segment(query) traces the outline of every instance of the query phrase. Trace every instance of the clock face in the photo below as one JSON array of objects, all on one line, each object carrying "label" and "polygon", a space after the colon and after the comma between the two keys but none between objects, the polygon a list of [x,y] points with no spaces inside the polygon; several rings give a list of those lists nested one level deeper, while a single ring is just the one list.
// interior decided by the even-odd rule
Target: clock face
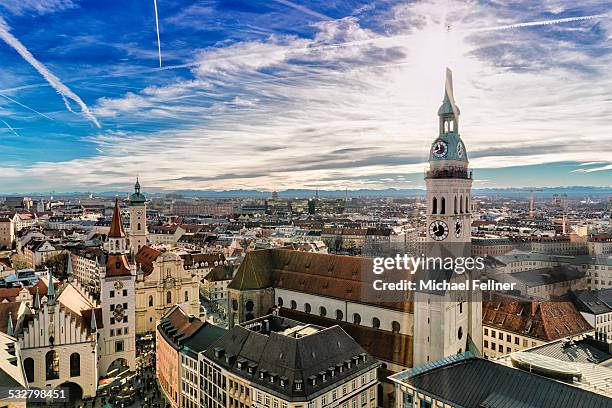
[{"label": "clock face", "polygon": [[137,216],[140,216],[138,217],[142,216],[142,210],[137,210],[136,212]]},{"label": "clock face", "polygon": [[460,141],[457,145],[457,156],[460,158],[464,157],[463,156],[463,145]]},{"label": "clock face", "polygon": [[116,290],[120,290],[124,287],[123,286],[122,282],[118,281],[115,281],[114,286],[114,287]]},{"label": "clock face", "polygon": [[448,146],[446,142],[440,140],[435,143],[432,148],[432,154],[436,157],[440,158],[445,157],[448,149]]},{"label": "clock face", "polygon": [[455,225],[455,235],[456,237],[460,237],[462,232],[462,223],[459,221],[457,221]]},{"label": "clock face", "polygon": [[448,235],[449,230],[448,226],[445,222],[440,220],[436,220],[430,224],[429,231],[430,235],[433,239],[437,241],[441,241],[445,239]]}]

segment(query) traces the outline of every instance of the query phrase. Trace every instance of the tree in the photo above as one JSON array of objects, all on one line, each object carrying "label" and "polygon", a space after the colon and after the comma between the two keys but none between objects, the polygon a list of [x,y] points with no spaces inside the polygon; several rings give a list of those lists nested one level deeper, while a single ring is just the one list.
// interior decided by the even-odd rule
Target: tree
[{"label": "tree", "polygon": [[59,278],[63,278],[62,279],[66,277],[66,268],[68,257],[68,253],[61,253],[52,257],[51,257],[45,261],[43,265],[47,268],[53,270],[54,277]]},{"label": "tree", "polygon": [[13,266],[15,270],[26,269],[27,267],[27,262],[26,258],[22,255],[15,255],[12,260]]}]

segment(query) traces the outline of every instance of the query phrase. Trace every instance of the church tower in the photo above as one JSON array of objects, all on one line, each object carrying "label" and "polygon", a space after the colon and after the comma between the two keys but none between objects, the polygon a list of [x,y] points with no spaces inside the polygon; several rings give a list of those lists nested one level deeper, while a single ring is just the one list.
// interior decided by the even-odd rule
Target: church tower
[{"label": "church tower", "polygon": [[[452,72],[447,68],[444,98],[438,111],[439,121],[439,134],[432,144],[429,155],[429,168],[425,177],[427,192],[427,226],[426,253],[427,257],[447,259],[471,256],[471,196],[472,174],[468,166],[467,152],[459,133],[459,110],[454,101],[452,78]],[[453,282],[467,282],[469,289],[465,291],[420,291],[415,293],[414,304],[414,366],[416,366],[477,347],[481,348],[482,331],[481,320],[481,292],[471,290],[469,279],[475,278],[470,270],[458,274],[456,270],[438,267],[429,269],[422,274],[422,279]]]},{"label": "church tower", "polygon": [[108,240],[100,267],[100,281],[101,289],[100,294],[103,322],[101,332],[101,337],[98,343],[100,359],[98,365],[98,376],[105,376],[109,372],[117,368],[128,368],[135,369],[136,365],[135,332],[135,287],[136,271],[135,267],[129,263],[127,255],[128,249],[118,199],[116,199]]},{"label": "church tower", "polygon": [[130,195],[129,200],[130,228],[129,239],[130,253],[134,255],[144,246],[147,244],[146,208],[146,197],[141,192],[141,187],[137,178],[135,185],[135,189],[134,193]]}]

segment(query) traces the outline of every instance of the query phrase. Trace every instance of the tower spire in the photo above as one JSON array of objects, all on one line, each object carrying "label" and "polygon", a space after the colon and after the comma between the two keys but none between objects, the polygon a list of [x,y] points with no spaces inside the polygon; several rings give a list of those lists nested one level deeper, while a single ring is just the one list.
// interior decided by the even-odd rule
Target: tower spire
[{"label": "tower spire", "polygon": [[116,197],[115,201],[115,205],[112,218],[111,225],[108,237],[111,238],[125,238],[125,231],[124,229],[119,206],[118,197]]},{"label": "tower spire", "polygon": [[13,335],[14,337],[14,328],[12,318],[12,312],[9,312],[8,315],[7,334],[8,335],[12,337]]},{"label": "tower spire", "polygon": [[36,310],[40,309],[40,296],[39,289],[37,286],[34,300],[33,306]]},{"label": "tower spire", "polygon": [[66,272],[67,278],[67,282],[72,283],[73,279],[73,271],[71,259],[71,255],[69,254],[68,253],[67,262]]},{"label": "tower spire", "polygon": [[55,291],[53,281],[52,269],[49,269],[48,275],[49,277],[49,281],[47,293],[47,305],[54,305],[55,301]]}]

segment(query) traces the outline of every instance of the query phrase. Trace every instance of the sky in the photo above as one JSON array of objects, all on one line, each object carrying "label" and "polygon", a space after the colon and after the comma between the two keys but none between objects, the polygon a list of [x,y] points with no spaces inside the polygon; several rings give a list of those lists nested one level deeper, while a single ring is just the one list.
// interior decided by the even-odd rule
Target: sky
[{"label": "sky", "polygon": [[[294,188],[345,189],[422,188],[429,150],[438,130],[436,113],[444,94],[444,68],[452,68],[455,99],[461,111],[459,127],[475,177],[474,187],[612,186],[612,74],[612,6],[608,1],[519,1],[265,0],[157,0],[161,61],[158,49],[154,1],[84,0],[1,0],[0,5],[0,192],[105,191],[130,189],[138,175],[145,191],[258,189],[267,191]],[[554,24],[521,24],[555,20]]]}]

